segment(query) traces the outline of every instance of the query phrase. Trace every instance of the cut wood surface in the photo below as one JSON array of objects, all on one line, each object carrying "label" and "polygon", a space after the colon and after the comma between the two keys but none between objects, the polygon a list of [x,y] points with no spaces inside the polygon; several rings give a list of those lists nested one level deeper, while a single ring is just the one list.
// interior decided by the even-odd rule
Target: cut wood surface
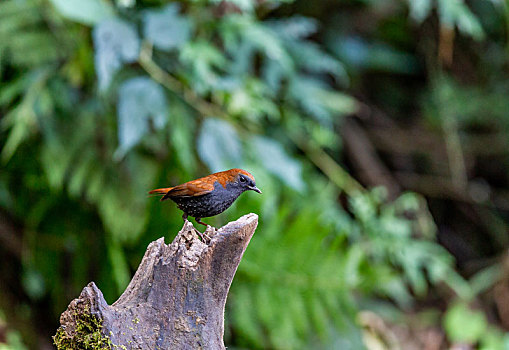
[{"label": "cut wood surface", "polygon": [[257,226],[258,218],[257,214],[248,214],[217,230],[210,227],[205,232],[211,239],[206,243],[200,240],[191,222],[186,222],[171,244],[166,245],[163,237],[149,244],[136,273],[125,291],[115,303],[109,306],[98,288],[93,281],[85,287],[78,298],[73,300],[60,318],[61,325],[54,339],[58,349],[83,346],[84,342],[96,343],[97,348],[128,349],[225,349],[223,341],[225,301],[233,278],[245,250]]}]

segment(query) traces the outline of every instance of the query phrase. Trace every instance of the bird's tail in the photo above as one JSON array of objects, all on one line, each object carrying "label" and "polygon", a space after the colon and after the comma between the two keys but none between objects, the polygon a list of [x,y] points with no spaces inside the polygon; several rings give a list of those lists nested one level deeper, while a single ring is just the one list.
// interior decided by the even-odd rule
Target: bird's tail
[{"label": "bird's tail", "polygon": [[161,200],[167,199],[164,196],[174,187],[169,187],[171,188],[161,188],[152,190],[148,192],[150,194],[161,195],[164,197]]}]

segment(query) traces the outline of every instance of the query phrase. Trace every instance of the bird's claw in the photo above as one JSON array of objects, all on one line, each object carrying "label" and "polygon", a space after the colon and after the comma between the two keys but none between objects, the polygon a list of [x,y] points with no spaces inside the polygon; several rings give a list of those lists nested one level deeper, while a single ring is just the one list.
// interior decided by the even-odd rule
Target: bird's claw
[{"label": "bird's claw", "polygon": [[198,234],[201,238],[203,242],[210,243],[212,235],[213,235],[216,233],[216,229],[212,226],[210,225],[206,225],[207,227],[205,231],[203,233],[201,232],[197,229],[195,229]]},{"label": "bird's claw", "polygon": [[212,240],[211,239],[207,234],[207,230],[203,233],[196,229],[196,231],[201,238],[204,243],[208,243]]}]

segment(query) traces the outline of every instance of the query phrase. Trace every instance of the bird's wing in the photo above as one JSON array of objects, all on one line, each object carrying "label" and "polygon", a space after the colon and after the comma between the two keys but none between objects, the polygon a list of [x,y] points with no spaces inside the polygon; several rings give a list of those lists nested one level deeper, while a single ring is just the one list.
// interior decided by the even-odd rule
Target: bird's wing
[{"label": "bird's wing", "polygon": [[183,197],[198,196],[203,195],[209,193],[214,190],[214,182],[209,181],[205,181],[202,177],[201,179],[194,180],[174,187],[169,191],[165,194],[164,198],[179,197]]}]

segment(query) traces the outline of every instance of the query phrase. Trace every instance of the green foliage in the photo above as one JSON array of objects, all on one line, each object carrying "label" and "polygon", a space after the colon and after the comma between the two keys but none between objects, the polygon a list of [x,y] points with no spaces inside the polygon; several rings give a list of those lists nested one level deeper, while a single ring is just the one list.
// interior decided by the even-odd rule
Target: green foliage
[{"label": "green foliage", "polygon": [[251,139],[249,147],[252,154],[256,155],[259,162],[271,173],[289,186],[297,190],[302,191],[305,187],[305,186],[302,176],[302,167],[299,161],[295,160],[285,152],[281,144],[268,138],[258,136]]},{"label": "green foliage", "polygon": [[6,326],[7,326],[4,313],[0,308],[0,329],[2,329],[2,333],[4,334],[5,340],[0,341],[0,350],[24,350],[28,349],[23,342],[20,334],[18,331],[10,329],[5,330]]},{"label": "green foliage", "polygon": [[0,350],[24,350],[28,349],[23,343],[21,336],[19,332],[11,331],[7,333],[6,338],[6,343],[0,343]]},{"label": "green foliage", "polygon": [[197,143],[197,150],[203,162],[214,172],[221,171],[225,169],[234,168],[236,164],[240,164],[242,160],[242,151],[240,141],[237,133],[230,123],[225,121],[213,118],[208,118],[202,125]]},{"label": "green foliage", "polygon": [[144,37],[160,50],[167,51],[178,48],[187,42],[189,38],[191,30],[190,22],[188,18],[179,15],[179,7],[176,3],[168,5],[163,9],[156,11],[147,11],[144,15]]},{"label": "green foliage", "polygon": [[104,90],[108,88],[113,76],[120,68],[123,63],[130,63],[136,61],[139,51],[140,42],[134,26],[120,19],[115,18],[113,19],[107,19],[95,26],[94,31],[95,57],[95,63],[98,79],[99,90]]},{"label": "green foliage", "polygon": [[61,14],[65,17],[84,24],[91,25],[98,23],[105,19],[114,15],[114,10],[110,3],[100,0],[89,0],[85,1],[75,0],[49,0]]},{"label": "green foliage", "polygon": [[118,131],[119,147],[116,152],[117,158],[123,156],[143,138],[148,132],[149,125],[152,125],[156,130],[164,127],[167,121],[166,115],[167,109],[167,105],[165,96],[161,86],[156,83],[152,80],[145,77],[136,77],[126,81],[122,85],[119,89],[118,109]]},{"label": "green foliage", "polygon": [[428,93],[423,101],[426,116],[434,125],[449,118],[455,120],[461,129],[466,129],[474,127],[481,127],[506,130],[509,126],[509,119],[506,112],[509,108],[509,104],[505,96],[505,85],[496,86],[490,91],[485,88],[473,86],[463,86],[453,79],[446,76],[438,76],[434,81]]},{"label": "green foliage", "polygon": [[[469,288],[455,272],[451,267],[453,262],[451,256],[440,246],[429,241],[434,238],[434,228],[427,225],[431,221],[425,209],[425,205],[419,197],[410,193],[404,194],[393,202],[384,204],[383,191],[375,189],[371,194],[354,196],[351,201],[351,209],[355,219],[348,227],[359,234],[353,235],[353,240],[360,245],[360,251],[352,254],[355,263],[350,266],[362,266],[363,261],[369,262],[373,269],[373,273],[368,280],[373,282],[372,288],[392,298],[403,306],[407,306],[411,298],[407,290],[406,284],[415,295],[422,296],[426,295],[428,287],[428,279],[434,283],[443,282],[447,284],[461,296],[468,296]],[[413,216],[415,220],[408,220],[407,215]],[[359,271],[352,271],[355,275],[359,275]]]},{"label": "green foliage", "polygon": [[352,287],[345,279],[345,257],[338,253],[338,249],[345,240],[342,236],[330,237],[330,226],[322,224],[320,213],[315,201],[299,205],[299,216],[291,215],[298,203],[290,203],[290,210],[281,209],[271,221],[262,220],[260,230],[263,234],[258,235],[253,239],[240,267],[230,295],[232,301],[231,324],[244,338],[245,346],[288,348],[306,348],[314,344],[330,345],[330,341],[335,333],[357,345],[351,348],[359,348],[361,343],[360,334],[355,328],[355,301],[350,294]]},{"label": "green foliage", "polygon": [[[0,61],[0,67],[9,62],[15,65],[26,67],[34,67],[54,62],[56,60],[61,57],[65,47],[59,49],[58,40],[45,27],[44,18],[43,14],[40,10],[40,2],[35,0],[20,1],[12,0],[8,0],[0,2],[0,36],[2,39],[0,45],[0,51],[2,59]],[[32,50],[35,46],[38,50]]]},{"label": "green foliage", "polygon": [[463,0],[409,0],[411,18],[419,22],[423,21],[426,17],[430,15],[431,10],[436,7],[439,15],[441,24],[450,27],[456,27],[464,34],[469,35],[478,40],[484,38],[484,32],[478,18],[472,13]]},{"label": "green foliage", "polygon": [[[217,226],[250,211],[260,213],[260,226],[245,255],[233,285],[227,309],[229,343],[250,348],[330,348],[340,343],[345,350],[362,348],[362,335],[356,320],[359,310],[379,299],[388,299],[403,311],[438,285],[446,285],[465,301],[495,279],[488,272],[470,285],[455,272],[452,256],[435,242],[435,227],[422,198],[409,192],[389,202],[382,189],[364,190],[353,184],[336,162],[342,144],[337,135],[343,117],[360,109],[359,103],[344,90],[349,80],[346,66],[408,74],[417,72],[417,59],[401,49],[360,40],[334,40],[329,53],[316,37],[320,37],[318,21],[301,16],[281,18],[263,14],[278,9],[285,1],[229,1],[227,10],[223,1],[193,1],[189,2],[139,1],[130,8],[103,1],[4,1],[0,3],[0,73],[8,77],[0,83],[1,140],[0,207],[24,225],[27,252],[23,262],[23,292],[33,300],[51,300],[55,318],[90,278],[95,279],[111,303],[125,287],[148,242],[169,231],[176,232],[181,224],[180,215],[145,194],[159,185],[169,185],[230,167],[243,167],[254,173],[264,196],[242,196],[226,214],[208,220]],[[440,86],[422,100],[429,115],[453,115],[464,123],[472,121],[487,105],[494,116],[504,119],[505,103],[500,94],[486,94],[483,89],[460,89],[451,80],[437,81]],[[441,21],[479,39],[483,33],[475,17],[460,0],[449,3],[436,1]],[[463,339],[456,332],[465,309],[450,309],[445,326],[452,339]],[[412,17],[421,22],[436,4],[432,1],[409,2]],[[59,330],[54,342],[64,344],[63,332]],[[337,198],[347,192],[348,198],[342,207]],[[308,150],[319,149],[318,157]]]},{"label": "green foliage", "polygon": [[483,335],[484,335],[488,325],[485,316],[480,312],[469,309],[468,306],[462,303],[458,303],[451,306],[445,316],[444,321],[445,329],[452,341],[455,342],[474,344],[478,342]]},{"label": "green foliage", "polygon": [[505,350],[509,344],[509,337],[507,333],[505,335],[495,327],[490,326],[485,314],[480,310],[474,310],[465,301],[457,301],[448,308],[443,320],[444,328],[448,337],[452,342],[472,345],[477,344],[478,348],[485,350],[491,349],[498,350]]}]

